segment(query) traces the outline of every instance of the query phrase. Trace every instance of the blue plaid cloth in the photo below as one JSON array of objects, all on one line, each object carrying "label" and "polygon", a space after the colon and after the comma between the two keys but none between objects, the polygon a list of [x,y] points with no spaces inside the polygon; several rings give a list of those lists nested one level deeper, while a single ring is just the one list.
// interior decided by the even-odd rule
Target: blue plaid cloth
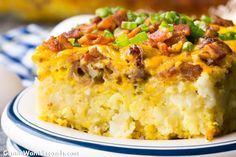
[{"label": "blue plaid cloth", "polygon": [[31,24],[29,25],[20,27],[9,31],[2,35],[0,35],[0,64],[5,66],[7,68],[16,73],[22,80],[23,85],[27,87],[28,86],[32,85],[33,82],[35,77],[35,69],[34,65],[31,60],[31,57],[35,50],[35,47],[41,44],[43,40],[45,40],[47,37],[49,33],[48,31],[35,24]]}]

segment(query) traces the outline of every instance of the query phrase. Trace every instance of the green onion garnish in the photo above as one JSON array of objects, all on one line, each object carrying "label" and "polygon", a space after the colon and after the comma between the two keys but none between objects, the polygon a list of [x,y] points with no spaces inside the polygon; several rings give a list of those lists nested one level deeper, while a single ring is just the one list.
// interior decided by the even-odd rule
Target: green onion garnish
[{"label": "green onion garnish", "polygon": [[139,15],[137,16],[144,18],[148,17],[150,15],[148,13],[142,12],[137,14]]},{"label": "green onion garnish", "polygon": [[166,12],[161,15],[161,18],[163,18],[163,20],[167,21],[169,23],[174,23],[177,18],[179,18],[179,16],[176,12],[172,11],[168,11],[170,12]]},{"label": "green onion garnish", "polygon": [[178,24],[186,24],[191,21],[193,22],[193,19],[190,17],[186,15],[182,14],[180,14],[180,17],[175,20],[175,23]]},{"label": "green onion garnish", "polygon": [[194,24],[203,30],[206,30],[207,26],[205,22],[196,20],[195,22],[194,20]]},{"label": "green onion garnish", "polygon": [[119,36],[118,36],[115,41],[116,44],[120,47],[124,47],[128,45],[129,45],[129,41],[128,36],[127,34],[123,34]]},{"label": "green onion garnish", "polygon": [[81,44],[76,42],[73,44],[73,47],[81,47]]},{"label": "green onion garnish", "polygon": [[197,39],[201,37],[205,34],[205,31],[203,30],[197,26],[196,25],[192,25],[191,27],[190,25],[191,32],[191,36],[195,39]]},{"label": "green onion garnish", "polygon": [[73,45],[75,42],[75,38],[69,38],[68,41]]},{"label": "green onion garnish", "polygon": [[111,9],[111,8],[106,7],[104,8],[100,8],[96,9],[95,14],[100,17],[103,18],[104,18],[112,14]]},{"label": "green onion garnish", "polygon": [[210,24],[208,23],[212,23],[212,21],[213,21],[211,17],[204,15],[203,14],[200,18],[200,20],[204,22]]},{"label": "green onion garnish", "polygon": [[142,17],[137,17],[135,21],[137,24],[142,24],[144,22],[144,18]]},{"label": "green onion garnish", "polygon": [[147,32],[149,31],[149,27],[145,24],[142,24],[138,27],[140,27],[142,31]]},{"label": "green onion garnish", "polygon": [[184,43],[182,48],[184,52],[185,51],[190,52],[193,50],[194,46],[191,42],[188,41]]},{"label": "green onion garnish", "polygon": [[124,9],[125,8],[119,6],[117,7],[112,7],[111,10],[112,14],[116,13],[118,10]]},{"label": "green onion garnish", "polygon": [[161,29],[166,29],[170,32],[171,32],[175,29],[174,28],[173,24],[168,24],[167,22],[163,21],[162,22],[159,27]]},{"label": "green onion garnish", "polygon": [[143,32],[139,33],[134,37],[129,40],[130,43],[133,44],[137,44],[142,42],[148,39],[148,37],[147,33]]},{"label": "green onion garnish", "polygon": [[127,12],[128,21],[136,21],[134,20],[138,17],[137,16],[134,12],[130,11]]},{"label": "green onion garnish", "polygon": [[106,37],[113,38],[114,37],[112,33],[108,30],[104,30],[104,36]]},{"label": "green onion garnish", "polygon": [[236,40],[236,32],[226,32],[228,33],[220,34],[219,33],[219,38],[222,40]]},{"label": "green onion garnish", "polygon": [[123,21],[121,25],[121,28],[124,29],[132,30],[136,28],[137,27],[137,23],[135,22],[131,22]]},{"label": "green onion garnish", "polygon": [[75,38],[69,38],[68,40],[72,45],[74,47],[81,47],[81,45],[77,42]]},{"label": "green onion garnish", "polygon": [[161,19],[160,18],[160,14],[158,13],[153,13],[155,14],[150,14],[150,21],[152,24],[157,23],[159,23]]},{"label": "green onion garnish", "polygon": [[195,25],[193,20],[189,17],[184,15],[181,15],[181,18],[177,19],[176,22],[178,24],[186,24],[190,26],[191,32],[191,36],[192,36],[194,40],[198,39],[198,38],[203,36],[205,33],[205,31],[201,28],[199,26]]}]

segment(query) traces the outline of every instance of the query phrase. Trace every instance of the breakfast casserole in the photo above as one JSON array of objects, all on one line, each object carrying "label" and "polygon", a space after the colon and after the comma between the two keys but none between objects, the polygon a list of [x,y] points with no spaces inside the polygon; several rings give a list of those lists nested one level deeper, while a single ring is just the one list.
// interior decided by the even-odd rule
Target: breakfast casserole
[{"label": "breakfast casserole", "polygon": [[231,22],[214,15],[210,16],[192,17],[172,11],[155,13],[146,11],[133,12],[120,7],[114,8],[100,8],[96,10],[96,16],[87,23],[78,25],[71,30],[56,37],[52,36],[40,46],[36,50],[32,58],[37,67],[38,80],[36,84],[39,119],[88,133],[112,137],[153,140],[158,139],[167,139],[204,137],[210,141],[216,136],[222,135],[236,130],[236,60],[235,56],[236,48],[236,26]]}]

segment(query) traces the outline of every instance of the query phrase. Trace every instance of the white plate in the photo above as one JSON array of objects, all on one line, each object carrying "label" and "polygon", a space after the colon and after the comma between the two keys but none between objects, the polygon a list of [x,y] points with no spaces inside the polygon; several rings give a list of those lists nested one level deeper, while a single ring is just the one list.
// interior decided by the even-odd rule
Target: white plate
[{"label": "white plate", "polygon": [[35,153],[17,144],[8,138],[7,141],[6,145],[7,149],[8,150],[4,150],[3,155],[5,156],[7,155],[11,157],[43,157],[36,154],[38,153]]},{"label": "white plate", "polygon": [[[58,152],[63,150],[65,152],[76,153],[81,157],[93,156],[98,157],[122,157],[135,156],[139,157],[158,156],[189,156],[193,155],[212,156],[214,153],[214,156],[236,156],[236,133],[233,133],[217,138],[210,142],[202,138],[194,139],[172,140],[141,140],[119,139],[88,134],[79,131],[49,123],[38,120],[35,102],[35,91],[34,86],[25,90],[16,97],[8,106],[3,113],[2,122],[2,127],[4,131],[12,140],[26,148],[35,152],[38,151],[47,151]],[[33,141],[35,142],[28,142]]]},{"label": "white plate", "polygon": [[5,156],[9,155],[7,156],[14,157],[16,155],[19,157],[27,157],[27,155],[24,155],[24,154],[23,150],[20,149],[17,144],[13,143],[10,139],[7,139],[6,147],[7,149],[8,150],[4,150],[3,155]]},{"label": "white plate", "polygon": [[74,27],[79,24],[81,24],[89,22],[90,19],[94,17],[94,15],[86,14],[84,15],[80,15],[68,18],[58,24],[54,27],[50,33],[50,36],[57,36],[64,32],[66,32],[70,30]]}]

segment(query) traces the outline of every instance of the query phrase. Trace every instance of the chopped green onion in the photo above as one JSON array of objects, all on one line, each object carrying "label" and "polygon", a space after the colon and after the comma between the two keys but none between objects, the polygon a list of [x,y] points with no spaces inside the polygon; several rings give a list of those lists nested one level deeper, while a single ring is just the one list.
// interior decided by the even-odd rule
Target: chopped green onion
[{"label": "chopped green onion", "polygon": [[128,45],[129,45],[129,41],[128,36],[127,34],[123,34],[119,36],[118,36],[115,41],[116,44],[120,47],[124,47]]},{"label": "chopped green onion", "polygon": [[194,39],[195,40],[201,37],[205,34],[205,31],[199,27],[195,25],[193,21],[191,20],[187,20],[187,21],[186,25],[187,23],[190,27],[191,31],[191,35]]},{"label": "chopped green onion", "polygon": [[184,52],[185,51],[190,52],[193,50],[194,46],[191,42],[188,41],[184,43],[182,48]]},{"label": "chopped green onion", "polygon": [[187,16],[183,15],[180,16],[182,17],[175,22],[178,24],[186,24],[190,26],[191,32],[191,36],[192,36],[194,40],[196,40],[201,37],[205,34],[205,31],[200,27],[202,26],[197,26],[191,18]]},{"label": "chopped green onion", "polygon": [[178,17],[175,21],[176,24],[187,24],[189,22],[193,22],[193,19],[190,17],[183,14],[181,14],[179,19]]},{"label": "chopped green onion", "polygon": [[137,15],[140,17],[145,18],[149,16],[149,14],[144,12],[142,12]]},{"label": "chopped green onion", "polygon": [[68,40],[72,45],[74,47],[81,47],[81,45],[74,39],[76,38],[69,38]]},{"label": "chopped green onion", "polygon": [[164,12],[160,14],[160,20],[162,20],[162,22],[165,18],[166,12]]},{"label": "chopped green onion", "polygon": [[213,21],[211,17],[204,15],[203,14],[200,18],[200,20],[204,22],[210,24],[208,23],[212,23],[212,21]]},{"label": "chopped green onion", "polygon": [[103,18],[104,18],[112,14],[111,9],[107,7],[103,8],[100,8],[96,9],[95,14],[100,17]]},{"label": "chopped green onion", "polygon": [[75,42],[75,38],[69,38],[68,41],[73,45]]},{"label": "chopped green onion", "polygon": [[165,18],[163,19],[169,23],[174,23],[175,21],[179,16],[176,12],[172,11],[168,11],[170,12],[162,13],[165,15],[161,15]]},{"label": "chopped green onion", "polygon": [[191,36],[195,39],[197,39],[201,37],[205,34],[205,31],[203,30],[197,26],[196,25],[192,25],[191,27],[190,25],[191,32]]},{"label": "chopped green onion", "polygon": [[113,14],[122,9],[125,9],[123,7],[117,6],[119,7],[115,7],[111,8],[111,10],[112,14]]},{"label": "chopped green onion", "polygon": [[226,32],[228,33],[220,34],[219,37],[222,41],[223,40],[236,40],[236,32]]},{"label": "chopped green onion", "polygon": [[156,14],[150,14],[150,21],[152,24],[157,23],[159,23],[161,19],[160,18],[160,14],[158,13],[154,13]]},{"label": "chopped green onion", "polygon": [[163,20],[159,27],[161,29],[166,29],[170,32],[171,32],[175,29],[174,28],[173,24],[169,24],[164,21]]},{"label": "chopped green onion", "polygon": [[180,19],[176,19],[175,23],[176,21],[176,24],[187,24],[187,20],[188,21],[186,18],[178,18]]},{"label": "chopped green onion", "polygon": [[136,21],[134,20],[138,17],[137,16],[134,12],[130,11],[127,12],[128,21]]},{"label": "chopped green onion", "polygon": [[194,24],[203,30],[206,30],[207,26],[205,22],[196,20],[195,22],[194,20]]},{"label": "chopped green onion", "polygon": [[142,42],[148,39],[148,37],[147,33],[143,32],[142,32],[140,33],[139,33],[135,36],[129,40],[131,44],[137,44]]},{"label": "chopped green onion", "polygon": [[135,22],[131,22],[123,21],[121,25],[121,28],[124,29],[132,30],[136,28],[137,27],[137,23]]},{"label": "chopped green onion", "polygon": [[144,18],[142,17],[137,17],[135,21],[137,24],[142,24],[144,22]]},{"label": "chopped green onion", "polygon": [[108,30],[104,30],[104,36],[106,37],[113,38],[114,37],[112,33]]},{"label": "chopped green onion", "polygon": [[81,44],[76,42],[73,44],[73,47],[81,47]]},{"label": "chopped green onion", "polygon": [[142,24],[138,27],[140,27],[142,31],[147,32],[149,31],[149,27],[145,24]]}]

